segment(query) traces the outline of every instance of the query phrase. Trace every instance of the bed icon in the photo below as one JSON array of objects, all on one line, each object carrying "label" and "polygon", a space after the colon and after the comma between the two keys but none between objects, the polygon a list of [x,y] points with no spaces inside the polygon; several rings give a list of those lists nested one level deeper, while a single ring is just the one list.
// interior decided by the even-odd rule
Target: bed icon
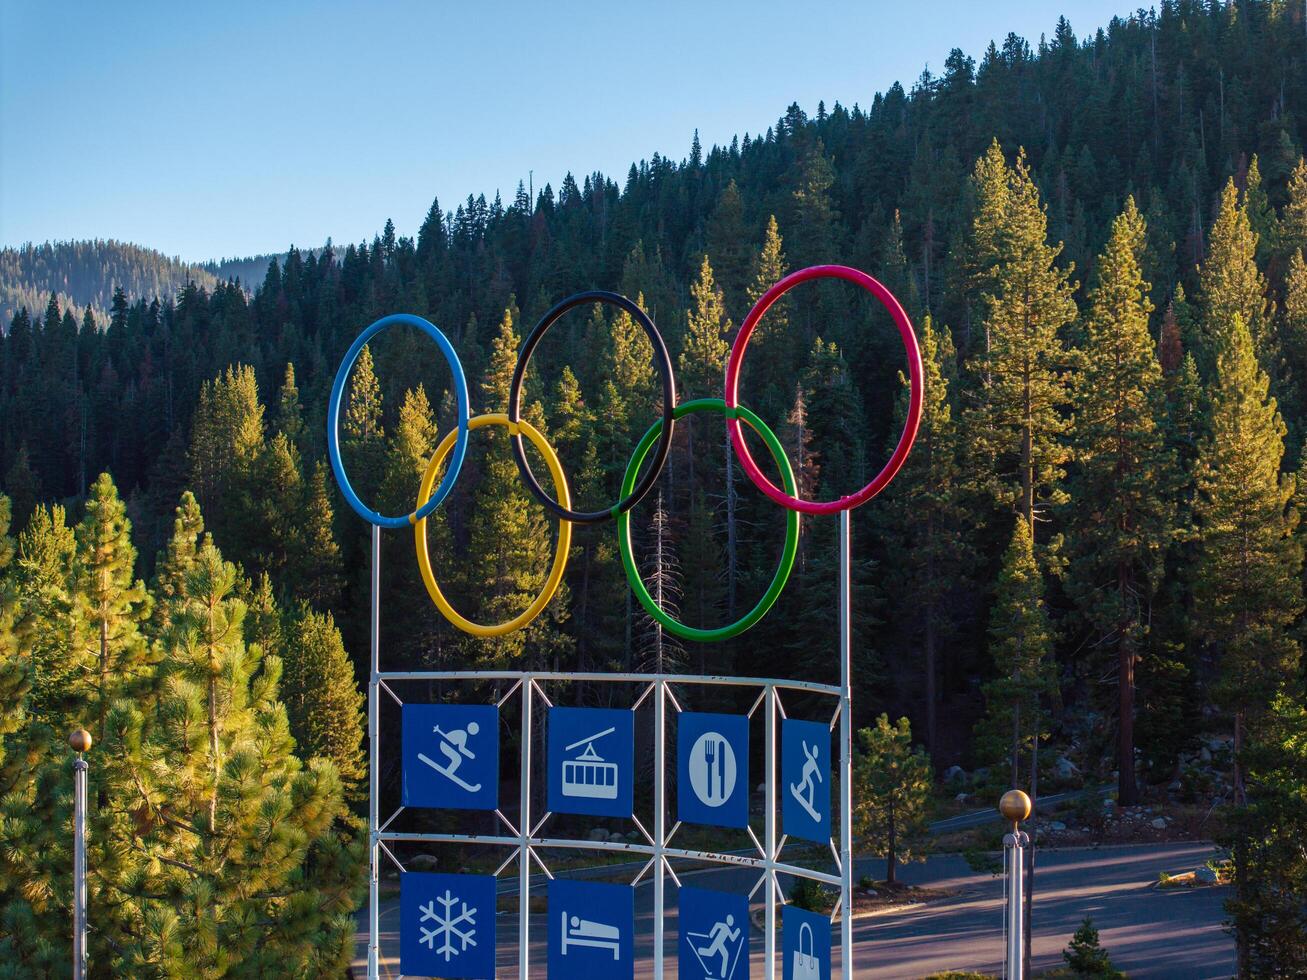
[{"label": "bed icon", "polygon": [[[548,882],[547,893],[547,980],[634,980],[634,940],[635,934],[634,889],[627,885],[572,880],[556,877]],[[534,968],[531,972],[532,980],[537,980]]]},{"label": "bed icon", "polygon": [[607,949],[612,951],[614,961],[619,960],[621,951],[620,928],[571,915],[564,911],[560,913],[562,930],[561,951],[565,957],[568,953],[570,947],[585,947]]}]

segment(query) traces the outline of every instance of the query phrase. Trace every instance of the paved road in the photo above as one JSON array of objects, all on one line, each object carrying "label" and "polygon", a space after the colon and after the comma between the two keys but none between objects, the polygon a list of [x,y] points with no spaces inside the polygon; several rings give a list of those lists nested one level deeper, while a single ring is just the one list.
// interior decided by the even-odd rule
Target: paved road
[{"label": "paved road", "polygon": [[[1040,851],[1033,923],[1035,970],[1062,966],[1061,951],[1084,915],[1092,916],[1115,963],[1136,978],[1212,978],[1232,976],[1234,968],[1233,941],[1222,930],[1224,889],[1163,892],[1151,887],[1161,871],[1191,870],[1212,854],[1212,847],[1201,842]],[[925,906],[857,919],[854,928],[856,976],[859,980],[913,978],[952,968],[1001,972],[1001,880],[972,872],[958,855],[938,855],[902,870],[903,881],[957,890],[954,896]],[[643,882],[637,889],[637,978],[652,980],[652,888]],[[682,880],[709,887],[747,892],[756,878],[751,872],[732,868],[715,868],[681,875]],[[398,905],[392,898],[381,910],[383,977],[398,977]],[[498,960],[501,977],[517,977],[516,915],[499,918]],[[666,921],[668,977],[675,977],[676,889],[669,884]],[[531,960],[543,968],[546,919],[532,916]],[[761,938],[754,930],[752,977],[763,977]],[[884,876],[882,861],[859,861],[854,875]],[[360,955],[366,954],[366,918],[363,914],[358,938]],[[838,932],[833,929],[837,973],[839,968]],[[365,960],[358,961],[355,972],[362,977]]]}]

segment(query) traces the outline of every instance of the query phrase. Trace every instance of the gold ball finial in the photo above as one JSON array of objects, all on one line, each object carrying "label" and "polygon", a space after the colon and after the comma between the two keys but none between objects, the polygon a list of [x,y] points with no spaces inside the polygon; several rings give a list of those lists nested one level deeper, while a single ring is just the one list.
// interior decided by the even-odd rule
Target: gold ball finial
[{"label": "gold ball finial", "polygon": [[84,729],[77,729],[70,734],[69,739],[69,743],[75,752],[83,753],[89,751],[92,745],[92,737],[90,733]]},{"label": "gold ball finial", "polygon": [[1004,793],[999,802],[999,811],[1005,819],[1014,823],[1018,823],[1029,818],[1032,810],[1032,804],[1028,795],[1022,791],[1014,789]]}]

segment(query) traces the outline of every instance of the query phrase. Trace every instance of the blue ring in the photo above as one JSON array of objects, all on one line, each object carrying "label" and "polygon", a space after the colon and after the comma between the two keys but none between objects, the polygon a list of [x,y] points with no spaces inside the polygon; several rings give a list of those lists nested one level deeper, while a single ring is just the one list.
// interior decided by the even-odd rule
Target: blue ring
[{"label": "blue ring", "polygon": [[[357,514],[373,525],[389,528],[402,528],[428,517],[444,500],[452,490],[463,463],[469,439],[469,400],[465,374],[455,349],[445,335],[429,321],[416,315],[401,313],[386,316],[374,322],[359,335],[344,357],[333,384],[328,407],[328,454],[336,480],[345,499]],[[416,327],[435,341],[451,370],[457,405],[457,437],[445,475],[436,491],[420,509],[401,517],[388,517],[370,509],[361,502],[348,480],[340,454],[338,429],[341,400],[347,378],[362,349],[374,335],[390,326],[401,323]]]}]

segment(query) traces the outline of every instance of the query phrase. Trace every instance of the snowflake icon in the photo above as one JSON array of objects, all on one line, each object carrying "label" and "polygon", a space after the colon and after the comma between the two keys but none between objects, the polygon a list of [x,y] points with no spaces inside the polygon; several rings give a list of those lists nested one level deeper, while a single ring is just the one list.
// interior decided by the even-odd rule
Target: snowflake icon
[{"label": "snowflake icon", "polygon": [[[434,928],[419,925],[421,936],[419,941],[439,955],[443,955],[446,963],[472,946],[476,946],[475,931],[477,909],[469,906],[447,888],[443,896],[437,896],[435,900],[419,906],[421,914],[419,924],[434,920],[436,924]],[[441,907],[440,912],[435,909],[437,902]],[[460,906],[459,911],[455,913],[454,906]],[[437,940],[443,944],[436,949]],[[459,944],[458,948],[453,944],[456,939]]]}]

